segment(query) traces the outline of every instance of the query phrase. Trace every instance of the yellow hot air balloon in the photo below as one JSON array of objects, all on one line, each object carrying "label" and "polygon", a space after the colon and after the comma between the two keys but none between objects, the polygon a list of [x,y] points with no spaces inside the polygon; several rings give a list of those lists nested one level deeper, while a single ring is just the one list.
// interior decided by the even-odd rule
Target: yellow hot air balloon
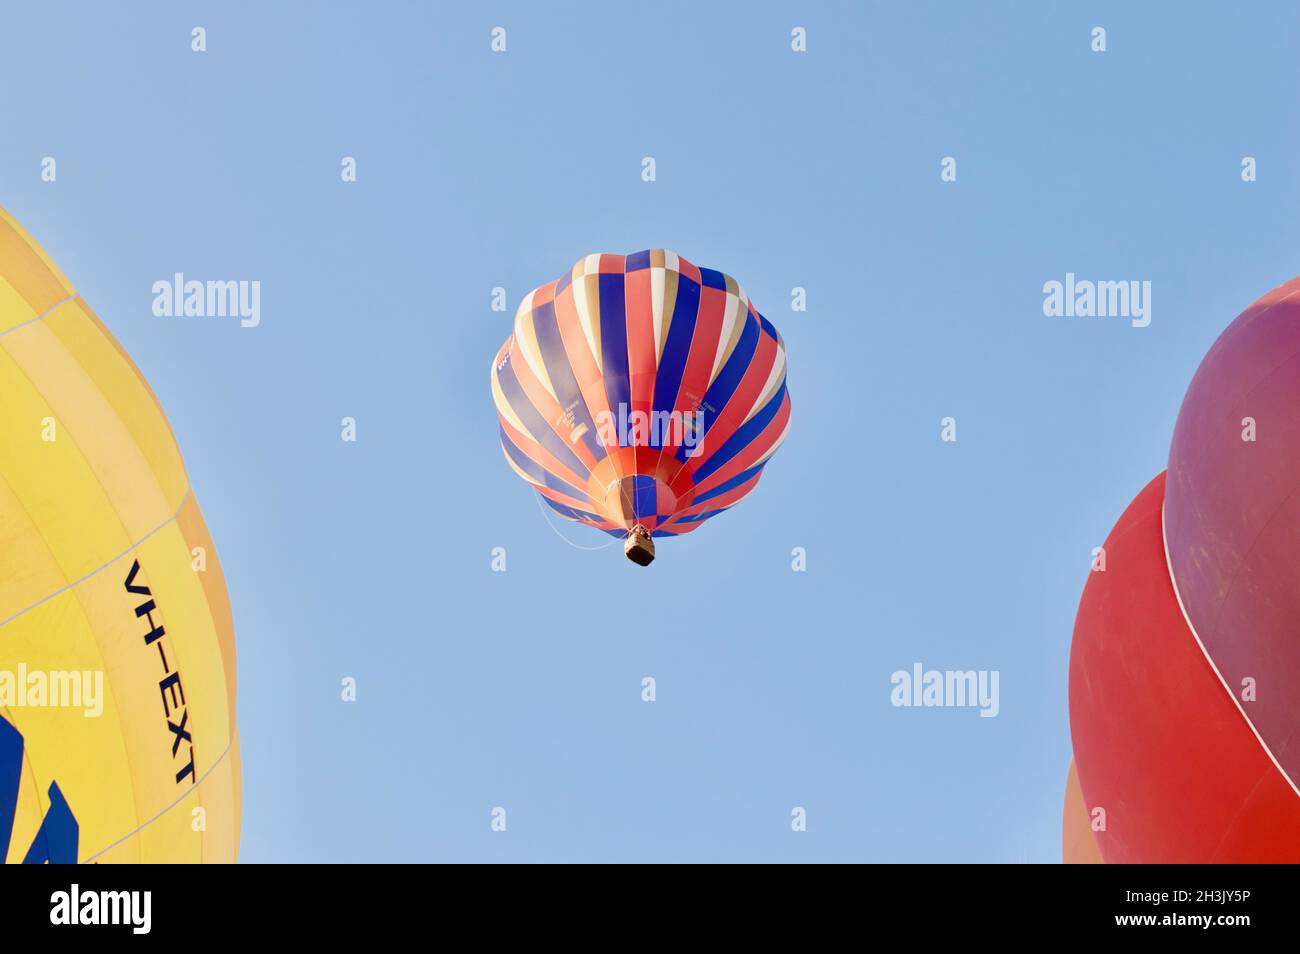
[{"label": "yellow hot air balloon", "polygon": [[234,862],[238,852],[241,807],[233,628],[224,577],[163,410],[134,364],[45,253],[13,218],[0,208],[0,856],[9,862]]}]

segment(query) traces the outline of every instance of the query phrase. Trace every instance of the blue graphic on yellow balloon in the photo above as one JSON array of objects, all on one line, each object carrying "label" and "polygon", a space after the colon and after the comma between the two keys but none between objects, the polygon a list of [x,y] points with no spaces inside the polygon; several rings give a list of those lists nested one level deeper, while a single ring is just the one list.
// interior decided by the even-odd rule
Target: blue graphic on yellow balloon
[{"label": "blue graphic on yellow balloon", "polygon": [[231,862],[237,858],[241,812],[233,627],[223,573],[163,411],[137,368],[45,253],[9,214],[0,209],[0,447],[0,650],[0,857],[6,861]]},{"label": "blue graphic on yellow balloon", "polygon": [[[22,857],[23,863],[73,863],[77,861],[78,825],[56,782],[51,782],[48,791],[49,804],[44,817],[31,844]],[[7,722],[0,718],[0,857],[7,857],[17,808],[24,744],[21,734]]]}]

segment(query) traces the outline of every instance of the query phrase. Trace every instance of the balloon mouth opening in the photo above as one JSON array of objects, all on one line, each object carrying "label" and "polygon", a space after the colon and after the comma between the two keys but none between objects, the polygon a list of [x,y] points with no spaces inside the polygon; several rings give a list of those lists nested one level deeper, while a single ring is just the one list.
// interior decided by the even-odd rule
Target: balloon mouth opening
[{"label": "balloon mouth opening", "polygon": [[637,524],[630,532],[624,543],[624,552],[628,559],[640,566],[648,566],[655,558],[655,547],[650,535],[643,525]]}]

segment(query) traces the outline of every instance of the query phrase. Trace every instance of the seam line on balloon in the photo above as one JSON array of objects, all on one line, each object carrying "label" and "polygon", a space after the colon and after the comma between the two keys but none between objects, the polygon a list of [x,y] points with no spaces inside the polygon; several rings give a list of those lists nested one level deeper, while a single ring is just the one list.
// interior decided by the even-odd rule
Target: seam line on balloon
[{"label": "seam line on balloon", "polygon": [[1237,696],[1228,683],[1203,643],[1184,606],[1172,568],[1165,528],[1165,508],[1162,502],[1161,513],[1161,522],[1162,542],[1168,575],[1180,610],[1188,628],[1207,662],[1266,754],[1297,796],[1300,797],[1300,789],[1281,765],[1245,710]]},{"label": "seam line on balloon", "polygon": [[58,302],[40,314],[36,316],[2,331],[0,331],[0,338],[29,325],[41,321],[62,306],[78,298],[79,294],[74,292],[72,295]]},{"label": "seam line on balloon", "polygon": [[231,740],[227,747],[202,776],[195,782],[193,786],[156,814],[133,830],[99,851],[83,860],[82,864],[90,863],[102,855],[133,837],[160,818],[194,792],[224,760],[229,753],[234,743],[233,734]]},{"label": "seam line on balloon", "polygon": [[25,608],[0,621],[0,629],[25,614],[51,600],[71,590],[92,578],[132,551],[177,520],[189,499],[191,491],[188,487],[179,506],[172,515],[142,537],[95,569],[46,596]]}]

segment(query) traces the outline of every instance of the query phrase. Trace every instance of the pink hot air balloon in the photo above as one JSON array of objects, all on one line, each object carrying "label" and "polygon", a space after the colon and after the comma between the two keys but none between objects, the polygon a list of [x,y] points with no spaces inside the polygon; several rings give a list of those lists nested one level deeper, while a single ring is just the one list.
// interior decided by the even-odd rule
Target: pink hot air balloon
[{"label": "pink hot air balloon", "polygon": [[1164,530],[1173,581],[1190,625],[1262,742],[1292,782],[1300,780],[1300,363],[1300,279],[1294,279],[1263,296],[1236,318],[1213,345],[1192,380],[1178,417],[1170,453]]}]

